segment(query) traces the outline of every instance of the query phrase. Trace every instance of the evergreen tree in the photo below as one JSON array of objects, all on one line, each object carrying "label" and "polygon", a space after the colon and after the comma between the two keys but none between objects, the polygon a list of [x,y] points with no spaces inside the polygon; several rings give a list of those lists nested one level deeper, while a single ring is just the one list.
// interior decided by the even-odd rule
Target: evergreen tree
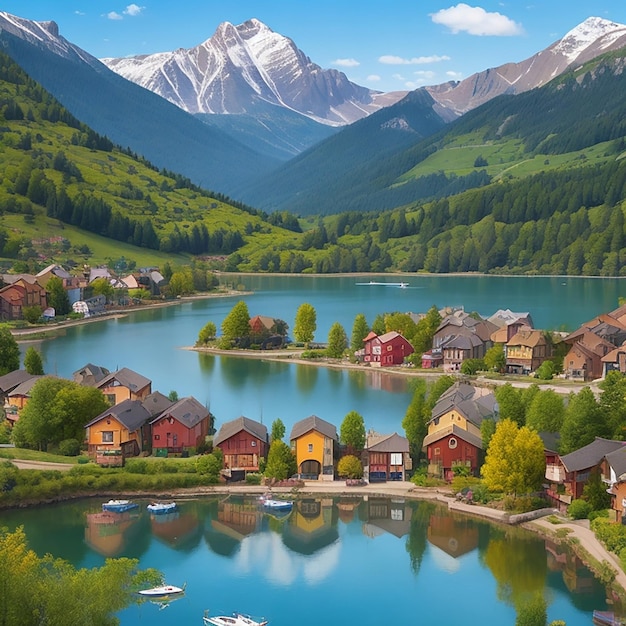
[{"label": "evergreen tree", "polygon": [[8,325],[9,324],[0,324],[0,375],[4,375],[11,372],[19,369],[20,365],[20,351],[17,342],[13,336]]},{"label": "evergreen tree", "polygon": [[608,427],[603,413],[593,393],[589,387],[584,387],[578,394],[570,393],[561,431],[559,450],[560,455],[567,454],[592,443],[597,436],[604,437],[608,435]]},{"label": "evergreen tree", "polygon": [[330,329],[328,337],[328,343],[326,352],[328,357],[333,358],[341,358],[347,348],[348,343],[347,336],[343,327],[339,322],[334,322]]},{"label": "evergreen tree", "polygon": [[266,477],[278,480],[283,480],[296,473],[297,469],[295,457],[289,446],[280,439],[274,439],[270,445],[265,472]]},{"label": "evergreen tree", "polygon": [[222,323],[221,327],[223,340],[231,344],[233,343],[240,342],[243,338],[247,338],[250,334],[250,317],[247,305],[244,301],[239,301],[231,310]]},{"label": "evergreen tree", "polygon": [[409,446],[410,454],[414,462],[416,468],[421,454],[423,441],[427,433],[428,412],[426,408],[426,382],[422,379],[417,379],[411,401],[408,407],[402,422],[402,427],[409,442]]},{"label": "evergreen tree", "polygon": [[297,341],[308,346],[313,340],[315,331],[317,327],[316,320],[316,312],[313,306],[308,303],[302,303],[299,307],[296,313],[294,328],[294,336]]},{"label": "evergreen tree", "polygon": [[44,375],[43,362],[41,354],[37,349],[31,346],[27,350],[24,357],[24,367],[29,374],[34,375]]},{"label": "evergreen tree", "polygon": [[46,290],[48,295],[48,303],[55,311],[56,315],[67,315],[71,310],[68,294],[64,288],[62,280],[56,276],[52,276],[49,280],[46,286]]},{"label": "evergreen tree", "polygon": [[277,440],[281,440],[284,438],[286,431],[285,425],[279,417],[273,421],[271,426],[270,443],[271,443]]},{"label": "evergreen tree", "polygon": [[365,445],[366,437],[365,427],[363,418],[357,411],[350,411],[344,418],[340,427],[340,442],[348,448],[348,453],[351,454],[362,451]]},{"label": "evergreen tree", "polygon": [[353,352],[363,349],[364,346],[363,341],[370,331],[364,314],[360,313],[356,315],[354,320],[350,342],[350,347]]},{"label": "evergreen tree", "polygon": [[550,389],[546,389],[538,392],[530,403],[526,416],[526,425],[538,432],[559,432],[563,424],[565,409],[564,403],[561,395]]}]

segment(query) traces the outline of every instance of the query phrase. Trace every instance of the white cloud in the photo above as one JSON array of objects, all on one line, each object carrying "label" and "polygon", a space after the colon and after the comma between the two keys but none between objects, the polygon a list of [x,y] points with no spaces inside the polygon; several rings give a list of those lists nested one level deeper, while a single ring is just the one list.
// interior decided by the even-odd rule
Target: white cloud
[{"label": "white cloud", "polygon": [[463,77],[463,72],[447,71],[446,76],[453,80],[461,80]]},{"label": "white cloud", "polygon": [[333,61],[330,65],[335,65],[345,67],[355,67],[360,65],[360,62],[352,58],[340,58]]},{"label": "white cloud", "polygon": [[404,76],[396,73],[392,75],[392,78],[396,79],[394,80],[404,81],[406,80]]},{"label": "white cloud", "polygon": [[419,77],[424,80],[429,79],[433,79],[436,75],[436,73],[432,71],[425,71],[421,70],[423,71],[418,71],[414,72],[414,75]]},{"label": "white cloud", "polygon": [[108,19],[113,20],[121,20],[124,18],[120,14],[114,11],[112,11],[108,13],[107,12],[106,16]]},{"label": "white cloud", "polygon": [[509,18],[497,12],[488,12],[481,7],[472,7],[464,3],[460,3],[447,9],[443,9],[431,15],[431,19],[434,23],[443,25],[449,29],[455,34],[466,32],[471,35],[484,36],[511,36],[523,34],[523,27]]},{"label": "white cloud", "polygon": [[444,56],[434,55],[409,58],[405,58],[393,55],[384,55],[378,58],[380,63],[391,65],[412,65],[427,64],[450,60],[450,57],[443,55]]},{"label": "white cloud", "polygon": [[86,15],[85,12],[79,11],[81,10],[76,10],[73,12],[77,15],[83,16]]},{"label": "white cloud", "polygon": [[145,7],[132,3],[133,4],[129,4],[123,12],[126,15],[132,16],[136,16],[140,14],[145,8]]},{"label": "white cloud", "polygon": [[381,76],[380,75],[372,74],[370,75],[368,75],[366,79],[369,82],[377,82],[381,80]]}]

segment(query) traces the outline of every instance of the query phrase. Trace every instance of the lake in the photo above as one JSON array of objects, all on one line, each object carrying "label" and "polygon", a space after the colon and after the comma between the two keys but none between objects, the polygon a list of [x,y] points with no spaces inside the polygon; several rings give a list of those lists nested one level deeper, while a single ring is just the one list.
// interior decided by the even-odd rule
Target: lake
[{"label": "lake", "polygon": [[[167,394],[174,389],[180,397],[191,395],[208,407],[216,417],[216,426],[243,415],[269,425],[278,417],[286,424],[288,434],[293,423],[313,414],[339,426],[347,413],[354,410],[363,416],[366,427],[385,433],[402,432],[401,422],[411,398],[411,380],[376,369],[369,371],[343,371],[323,367],[210,355],[182,349],[194,345],[199,331],[208,320],[214,322],[218,329],[238,299],[246,301],[251,317],[258,314],[282,318],[292,330],[297,308],[304,302],[312,303],[317,313],[316,341],[325,341],[332,324],[338,320],[350,336],[355,315],[362,312],[370,325],[378,314],[389,312],[424,312],[432,306],[460,306],[487,316],[501,308],[530,312],[537,328],[573,330],[586,320],[617,307],[618,298],[626,294],[624,279],[605,279],[558,277],[433,276],[410,275],[394,276],[305,276],[230,275],[221,277],[223,281],[253,292],[248,295],[200,300],[133,313],[123,318],[106,320],[66,329],[64,336],[39,343],[46,372],[70,378],[73,372],[89,362],[114,370],[126,366],[153,380],[152,389]],[[390,285],[356,284],[371,281],[391,283],[408,282],[406,289]]]},{"label": "lake", "polygon": [[0,513],[0,523],[11,530],[23,524],[30,546],[41,555],[48,552],[81,567],[100,566],[106,557],[137,557],[142,568],[154,567],[162,571],[168,584],[187,587],[185,595],[165,608],[150,602],[128,608],[119,615],[122,626],[180,624],[201,626],[205,608],[218,615],[239,611],[270,619],[270,626],[417,624],[514,626],[517,606],[534,593],[543,593],[548,605],[548,620],[563,619],[569,626],[590,625],[593,609],[607,609],[607,591],[575,556],[556,544],[520,528],[499,526],[453,513],[436,503],[369,496],[313,497],[297,499],[292,512],[278,517],[264,513],[252,497],[230,495],[179,502],[178,513],[151,517],[142,501],[140,508],[123,514],[102,514],[100,499]]}]

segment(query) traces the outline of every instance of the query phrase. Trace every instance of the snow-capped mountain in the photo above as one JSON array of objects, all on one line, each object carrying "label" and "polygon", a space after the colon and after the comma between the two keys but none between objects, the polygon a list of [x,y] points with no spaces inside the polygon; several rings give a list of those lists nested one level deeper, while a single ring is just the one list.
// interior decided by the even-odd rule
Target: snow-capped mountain
[{"label": "snow-capped mountain", "polygon": [[350,82],[343,73],[333,69],[323,69],[311,61],[290,39],[275,32],[257,19],[252,19],[236,26],[227,22],[220,24],[211,38],[193,48],[126,58],[109,58],[101,59],[108,67],[126,78],[158,94],[190,113],[234,114],[253,113],[258,102],[269,103],[290,109],[324,124],[341,125],[353,122],[400,99],[407,92],[380,93]]},{"label": "snow-capped mountain", "polygon": [[445,111],[458,116],[502,94],[517,94],[543,85],[572,67],[580,65],[608,51],[626,46],[626,25],[620,24],[597,17],[590,17],[570,31],[561,39],[529,58],[518,63],[509,63],[477,73],[459,82],[450,82],[425,88],[438,103],[442,109],[441,113],[445,116]]}]

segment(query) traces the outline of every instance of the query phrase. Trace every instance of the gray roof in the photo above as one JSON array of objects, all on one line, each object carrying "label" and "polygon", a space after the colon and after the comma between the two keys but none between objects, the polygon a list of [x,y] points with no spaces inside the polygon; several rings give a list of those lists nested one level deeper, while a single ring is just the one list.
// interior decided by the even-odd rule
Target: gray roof
[{"label": "gray roof", "polygon": [[556,432],[549,432],[543,431],[538,433],[544,445],[544,450],[552,452],[557,452],[560,440],[560,433]]},{"label": "gray roof", "polygon": [[260,440],[266,442],[268,441],[267,426],[241,415],[239,418],[225,423],[221,426],[214,439],[214,445],[218,445],[241,431],[245,431]]},{"label": "gray roof", "polygon": [[73,380],[78,383],[83,385],[94,386],[106,376],[110,374],[109,370],[103,367],[90,363],[87,364],[73,373]]},{"label": "gray roof", "polygon": [[99,388],[103,388],[116,381],[121,385],[135,392],[140,390],[151,384],[151,380],[127,368],[122,368],[108,375],[95,385]]},{"label": "gray roof", "polygon": [[7,395],[8,397],[15,396],[29,396],[34,386],[40,379],[45,378],[55,378],[50,375],[34,375],[29,378],[25,380],[11,390]]},{"label": "gray roof", "polygon": [[20,384],[30,379],[33,375],[23,369],[19,369],[8,373],[0,377],[0,393],[6,394],[11,391]]},{"label": "gray roof", "polygon": [[592,443],[566,455],[559,457],[567,472],[579,471],[597,466],[606,455],[626,445],[626,442],[605,439],[597,436]]},{"label": "gray roof", "polygon": [[172,417],[188,428],[192,428],[202,421],[210,416],[210,412],[194,398],[190,396],[181,399],[162,412],[149,423],[153,424],[163,418]]},{"label": "gray roof", "polygon": [[409,452],[409,443],[407,438],[401,436],[396,433],[389,435],[379,435],[367,436],[366,450],[374,452]]},{"label": "gray roof", "polygon": [[482,438],[467,431],[455,424],[454,424],[437,431],[425,437],[422,446],[423,448],[450,435],[452,435],[469,443],[482,450],[483,448]]},{"label": "gray roof", "polygon": [[469,335],[453,334],[445,338],[439,346],[441,350],[454,348],[464,350],[470,350],[473,348],[484,344],[483,340],[478,335]]},{"label": "gray roof", "polygon": [[133,400],[127,399],[107,409],[97,416],[86,425],[86,428],[98,422],[107,417],[112,416],[131,432],[136,431],[147,422],[150,416],[147,410],[142,406],[142,402],[138,400]]},{"label": "gray roof", "polygon": [[290,436],[290,440],[296,439],[312,430],[315,430],[336,441],[338,439],[336,427],[328,422],[314,415],[312,415],[294,424]]},{"label": "gray roof", "polygon": [[606,455],[606,459],[609,465],[615,473],[617,479],[620,480],[623,475],[626,474],[626,446],[622,446],[616,450],[607,454]]},{"label": "gray roof", "polygon": [[476,388],[465,383],[457,382],[443,393],[436,405],[433,408],[430,421],[445,414],[454,409],[460,413],[470,422],[479,427],[485,418],[497,419],[497,404],[495,396],[492,392],[484,393],[482,389]]},{"label": "gray roof", "polygon": [[145,397],[142,402],[143,407],[147,410],[151,417],[154,417],[161,413],[174,404],[167,396],[157,391],[155,391]]}]

